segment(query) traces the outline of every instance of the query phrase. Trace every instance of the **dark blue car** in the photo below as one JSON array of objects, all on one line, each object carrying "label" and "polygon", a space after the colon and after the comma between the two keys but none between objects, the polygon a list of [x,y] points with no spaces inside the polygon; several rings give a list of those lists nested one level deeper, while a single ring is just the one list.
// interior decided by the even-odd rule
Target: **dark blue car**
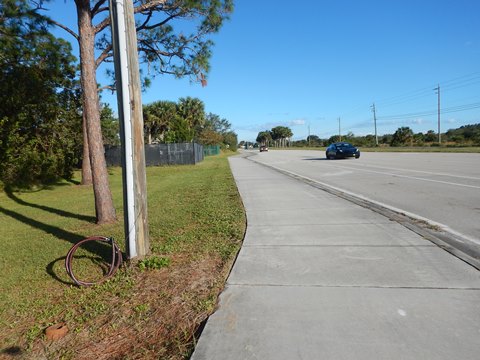
[{"label": "dark blue car", "polygon": [[342,159],[346,158],[353,157],[357,159],[360,157],[360,150],[351,144],[346,142],[338,142],[329,145],[326,150],[326,159]]}]

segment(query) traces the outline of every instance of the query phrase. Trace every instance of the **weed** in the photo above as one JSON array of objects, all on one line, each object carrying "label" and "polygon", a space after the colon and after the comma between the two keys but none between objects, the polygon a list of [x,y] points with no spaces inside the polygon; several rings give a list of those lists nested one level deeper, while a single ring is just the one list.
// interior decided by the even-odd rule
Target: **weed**
[{"label": "weed", "polygon": [[32,344],[32,343],[36,338],[42,334],[42,327],[39,326],[41,325],[35,324],[27,331],[26,336],[27,347],[30,348]]},{"label": "weed", "polygon": [[199,299],[195,305],[195,308],[198,312],[203,313],[212,313],[215,308],[216,302],[216,298],[214,298],[211,294],[211,296],[205,299]]},{"label": "weed", "polygon": [[141,271],[147,270],[160,269],[164,267],[168,267],[169,266],[171,262],[170,258],[165,257],[153,256],[146,259],[144,259],[138,262],[138,266]]},{"label": "weed", "polygon": [[150,308],[149,304],[139,304],[133,308],[136,313],[143,314],[149,311],[150,309]]}]

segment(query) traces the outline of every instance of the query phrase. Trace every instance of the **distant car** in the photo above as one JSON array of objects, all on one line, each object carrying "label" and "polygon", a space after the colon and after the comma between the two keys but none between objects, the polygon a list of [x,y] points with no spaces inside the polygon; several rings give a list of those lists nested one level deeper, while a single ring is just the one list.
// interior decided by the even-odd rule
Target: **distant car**
[{"label": "distant car", "polygon": [[268,151],[268,147],[265,145],[261,145],[259,149],[260,152]]},{"label": "distant car", "polygon": [[331,144],[327,147],[326,152],[326,159],[336,159],[354,157],[357,159],[360,157],[360,150],[351,144],[346,142],[339,142]]}]

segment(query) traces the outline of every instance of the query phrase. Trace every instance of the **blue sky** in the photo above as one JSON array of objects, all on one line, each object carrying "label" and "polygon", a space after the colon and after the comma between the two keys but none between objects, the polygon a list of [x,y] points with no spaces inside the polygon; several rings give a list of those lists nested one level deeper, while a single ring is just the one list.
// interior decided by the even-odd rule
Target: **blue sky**
[{"label": "blue sky", "polygon": [[[156,76],[152,85],[142,96],[144,104],[158,100],[176,100],[185,96],[199,97],[205,104],[206,110],[227,119],[240,140],[254,141],[259,131],[268,130],[278,125],[289,126],[294,133],[293,140],[304,139],[309,134],[327,138],[338,133],[339,117],[342,135],[352,131],[356,135],[374,134],[372,103],[376,105],[378,134],[393,133],[399,126],[409,126],[415,132],[437,131],[437,94],[433,89],[440,85],[441,92],[441,131],[467,124],[480,123],[480,0],[352,0],[265,1],[237,0],[234,13],[218,34],[212,37],[215,44],[207,86],[203,88],[198,84],[191,84],[188,79],[178,80],[168,76]],[[76,24],[76,13],[72,0],[56,0],[50,3],[52,17],[65,23]],[[116,96],[105,93],[102,98],[116,109]],[[60,31],[55,33],[71,41],[67,34]],[[99,82],[103,79],[103,68],[99,74]]]}]

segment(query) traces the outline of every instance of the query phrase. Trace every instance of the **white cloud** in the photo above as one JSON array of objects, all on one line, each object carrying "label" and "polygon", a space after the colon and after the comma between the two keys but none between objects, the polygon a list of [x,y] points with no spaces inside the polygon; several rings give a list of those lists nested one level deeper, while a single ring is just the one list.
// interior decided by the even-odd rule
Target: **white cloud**
[{"label": "white cloud", "polygon": [[249,126],[237,127],[239,129],[251,131],[255,131],[259,132],[261,131],[270,130],[275,127],[280,126],[292,127],[295,126],[304,126],[306,123],[305,119],[293,119],[295,120],[283,121],[275,121],[267,122],[259,124],[253,124]]},{"label": "white cloud", "polygon": [[289,121],[288,125],[293,126],[298,126],[305,125],[305,120],[303,119],[297,119]]},{"label": "white cloud", "polygon": [[425,122],[424,121],[422,118],[417,118],[419,119],[414,119],[410,121],[410,124],[421,125]]}]

